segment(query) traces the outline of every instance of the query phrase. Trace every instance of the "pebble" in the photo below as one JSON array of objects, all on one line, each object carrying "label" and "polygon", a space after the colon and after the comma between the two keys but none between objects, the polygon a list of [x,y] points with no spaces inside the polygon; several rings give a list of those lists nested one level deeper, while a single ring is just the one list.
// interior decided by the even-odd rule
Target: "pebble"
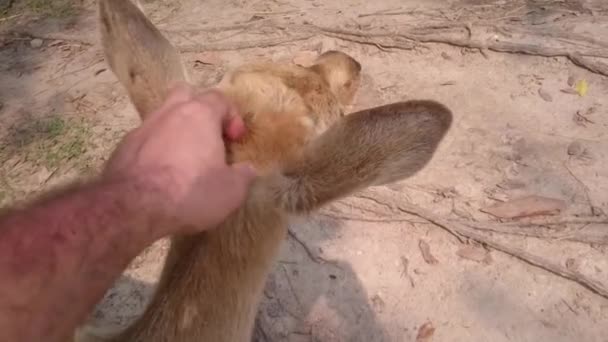
[{"label": "pebble", "polygon": [[33,48],[38,48],[42,47],[43,44],[43,40],[38,38],[37,38],[30,40],[30,46]]},{"label": "pebble", "polygon": [[584,147],[582,145],[579,141],[574,141],[568,145],[567,152],[568,155],[573,156],[578,156],[582,155],[584,151]]}]

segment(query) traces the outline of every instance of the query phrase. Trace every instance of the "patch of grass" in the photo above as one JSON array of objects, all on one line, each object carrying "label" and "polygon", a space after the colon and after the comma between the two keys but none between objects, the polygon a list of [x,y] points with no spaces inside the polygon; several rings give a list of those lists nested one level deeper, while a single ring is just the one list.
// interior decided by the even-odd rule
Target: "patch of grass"
[{"label": "patch of grass", "polygon": [[50,169],[56,168],[63,163],[78,159],[87,152],[89,132],[89,125],[81,119],[66,119],[59,116],[52,116],[54,117],[34,120],[10,129],[8,134],[0,149],[0,161],[6,160],[12,156],[18,154],[26,159],[25,160],[36,165],[42,165]]},{"label": "patch of grass", "polygon": [[0,18],[2,18],[8,15],[10,10],[14,3],[14,0],[0,0]]},{"label": "patch of grass", "polygon": [[63,18],[71,16],[76,13],[76,5],[74,4],[74,0],[28,0],[27,6],[34,12],[38,14],[45,15],[56,18]]}]

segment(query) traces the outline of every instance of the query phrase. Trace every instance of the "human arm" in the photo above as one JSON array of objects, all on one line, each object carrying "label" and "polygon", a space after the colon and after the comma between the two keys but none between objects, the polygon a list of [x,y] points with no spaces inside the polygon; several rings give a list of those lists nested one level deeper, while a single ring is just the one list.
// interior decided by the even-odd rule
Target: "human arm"
[{"label": "human arm", "polygon": [[62,341],[81,321],[134,257],[144,248],[163,236],[176,233],[193,233],[218,225],[245,197],[247,188],[254,175],[248,167],[226,165],[222,134],[229,139],[234,139],[244,132],[243,125],[227,102],[216,91],[197,96],[191,88],[179,87],[159,110],[123,140],[108,163],[103,175],[96,181],[66,189],[18,210],[13,210],[0,218],[0,341]]}]

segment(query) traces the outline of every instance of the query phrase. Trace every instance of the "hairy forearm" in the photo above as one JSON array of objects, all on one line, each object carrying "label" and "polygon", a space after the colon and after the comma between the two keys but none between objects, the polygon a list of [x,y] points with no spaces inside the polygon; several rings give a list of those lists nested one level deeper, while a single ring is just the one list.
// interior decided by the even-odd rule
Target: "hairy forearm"
[{"label": "hairy forearm", "polygon": [[16,210],[0,217],[0,341],[58,341],[65,338],[102,297],[106,290],[134,257],[145,247],[161,236],[159,218],[149,214],[157,203],[150,203],[155,199],[154,192],[139,185],[120,181],[102,181],[75,189],[65,190],[54,197],[39,201],[25,211]]}]

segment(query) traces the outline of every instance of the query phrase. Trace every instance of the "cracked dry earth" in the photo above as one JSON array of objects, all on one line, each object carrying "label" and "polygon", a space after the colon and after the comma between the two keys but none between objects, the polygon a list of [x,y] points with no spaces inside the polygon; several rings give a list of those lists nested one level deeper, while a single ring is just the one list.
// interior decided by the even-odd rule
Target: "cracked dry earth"
[{"label": "cracked dry earth", "polygon": [[[446,1],[398,0],[333,2],[317,0],[261,1],[143,1],[151,18],[183,52],[182,57],[199,83],[212,86],[227,69],[253,59],[305,63],[322,51],[339,48],[357,58],[363,66],[363,82],[353,110],[406,99],[434,99],[448,105],[455,114],[454,126],[427,168],[406,182],[371,189],[347,198],[310,217],[295,218],[265,291],[254,336],[261,341],[608,341],[608,300],[604,289],[608,287],[607,225],[608,201],[608,81],[599,58],[580,68],[566,56],[572,52],[608,58],[608,6],[600,1]],[[1,43],[0,114],[0,205],[5,206],[61,183],[95,173],[120,137],[139,122],[126,94],[104,63],[96,35],[94,4],[86,2],[67,17],[36,19],[37,13],[10,12],[0,23]],[[142,253],[106,295],[89,322],[101,332],[119,330],[139,315],[154,289],[168,242],[160,241]],[[548,261],[575,277],[561,276],[497,250],[492,243],[482,247],[470,239],[454,235],[427,220],[467,223],[519,231],[519,235],[476,231],[482,236]],[[560,199],[565,204],[558,214],[529,218],[500,220],[482,211],[491,206],[531,195]],[[388,36],[333,33],[328,27],[364,32],[388,31]],[[414,205],[427,211],[421,218],[402,208]],[[579,275],[599,286],[593,291],[577,282]],[[547,227],[524,225],[528,222],[571,222]],[[404,27],[415,36],[397,38],[395,31]],[[541,230],[554,238],[530,237]],[[583,97],[579,93],[582,80],[588,87]],[[591,243],[575,241],[583,233]]]}]

